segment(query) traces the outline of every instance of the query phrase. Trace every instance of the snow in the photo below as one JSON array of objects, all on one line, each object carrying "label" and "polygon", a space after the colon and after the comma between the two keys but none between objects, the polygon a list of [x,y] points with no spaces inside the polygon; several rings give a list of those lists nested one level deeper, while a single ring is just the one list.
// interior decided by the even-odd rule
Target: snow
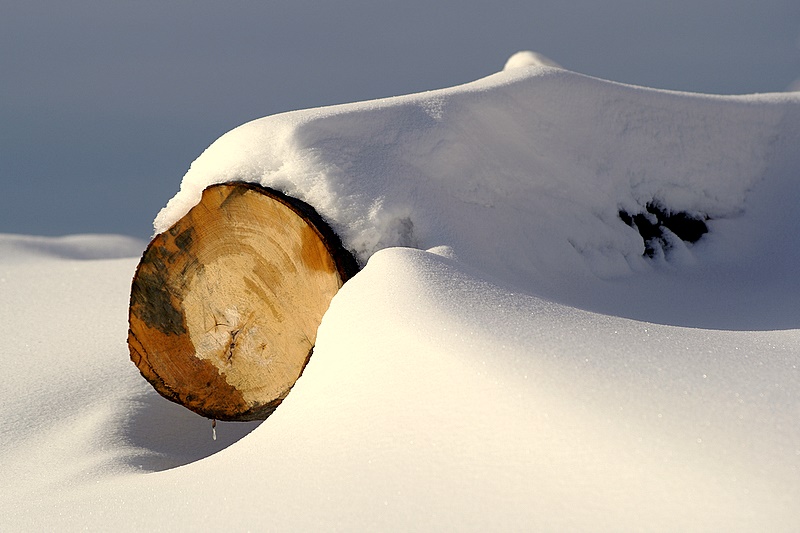
[{"label": "snow", "polygon": [[503,70],[533,66],[545,66],[561,68],[561,65],[540,53],[531,51],[521,51],[514,54],[509,58],[504,66]]},{"label": "snow", "polygon": [[[199,201],[201,192],[208,184],[234,180],[252,181],[277,188],[316,207],[364,264],[375,251],[392,246],[450,246],[461,260],[502,281],[543,296],[588,309],[652,321],[712,327],[775,328],[796,325],[800,309],[784,296],[794,277],[795,254],[772,255],[792,223],[789,217],[773,215],[771,199],[746,207],[760,195],[774,194],[784,210],[797,194],[799,95],[790,93],[741,96],[715,96],[662,91],[618,84],[548,67],[528,67],[502,72],[463,86],[390,99],[287,113],[252,121],[220,137],[191,165],[177,194],[155,220],[155,232],[163,232]],[[619,220],[618,211],[640,212],[653,200],[672,210],[708,215],[715,230],[692,250],[678,241],[669,260],[654,264],[642,257],[643,243],[639,234]],[[688,311],[676,309],[704,288],[709,272],[725,272],[716,294]],[[771,270],[767,284],[748,291],[752,271]],[[648,297],[655,284],[668,303]],[[676,279],[671,273],[681,262],[687,270]]]},{"label": "snow", "polygon": [[79,260],[123,258],[139,255],[142,247],[142,242],[137,239],[125,236],[96,234],[78,235],[69,235],[61,237],[49,237],[0,234],[0,247],[3,251],[2,261],[7,262],[34,262],[38,259],[48,257]]},{"label": "snow", "polygon": [[[600,80],[550,66],[519,66],[467,85],[390,99],[292,112],[253,121],[222,136],[193,163],[176,195],[154,221],[161,232],[196,204],[205,185],[243,179],[282,189],[314,205],[358,256],[364,268],[339,291],[324,318],[310,363],[285,402],[263,423],[218,423],[213,440],[211,422],[157,396],[128,359],[126,341],[129,283],[144,244],[123,237],[91,235],[54,239],[0,234],[0,420],[0,510],[4,530],[280,530],[793,531],[800,517],[800,316],[795,266],[800,258],[794,204],[800,190],[800,93],[721,96],[669,92]],[[693,245],[671,236],[672,247],[652,259],[644,257],[642,237],[617,216],[620,210],[638,214],[653,200],[670,210],[710,217],[709,232]]]}]

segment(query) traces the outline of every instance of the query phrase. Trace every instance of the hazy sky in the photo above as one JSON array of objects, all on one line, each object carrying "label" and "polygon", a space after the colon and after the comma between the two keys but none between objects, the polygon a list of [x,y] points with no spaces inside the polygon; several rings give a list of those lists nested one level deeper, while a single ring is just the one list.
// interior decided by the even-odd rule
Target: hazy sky
[{"label": "hazy sky", "polygon": [[500,70],[509,55],[524,48],[539,51],[572,70],[617,81],[661,88],[720,93],[783,91],[800,76],[800,2],[796,0],[574,0],[486,0],[321,1],[99,0],[0,0],[0,232],[54,235],[106,231],[149,238],[152,218],[175,193],[188,166],[214,139],[245,121],[283,111],[415,92],[468,82]]}]

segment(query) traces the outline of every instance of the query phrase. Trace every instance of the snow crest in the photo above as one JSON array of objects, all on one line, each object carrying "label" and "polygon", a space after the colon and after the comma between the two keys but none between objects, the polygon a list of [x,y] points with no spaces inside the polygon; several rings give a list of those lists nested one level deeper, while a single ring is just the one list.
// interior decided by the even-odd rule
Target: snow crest
[{"label": "snow crest", "polygon": [[[718,96],[664,91],[610,82],[551,67],[523,66],[457,87],[394,98],[285,113],[252,121],[222,136],[194,162],[182,181],[181,189],[154,221],[155,232],[163,232],[197,203],[205,186],[240,179],[275,188],[312,204],[331,225],[363,265],[377,250],[397,246],[428,248],[447,245],[464,262],[504,282],[581,306],[582,293],[598,285],[596,281],[645,276],[654,268],[692,265],[697,262],[696,247],[702,247],[706,259],[727,262],[733,250],[745,254],[771,231],[775,216],[747,222],[759,232],[750,234],[730,222],[747,212],[750,193],[766,180],[787,180],[784,170],[800,142],[795,120],[800,109],[800,94]],[[650,203],[669,211],[710,219],[711,230],[695,247],[672,237],[670,258],[646,259],[642,237],[620,219],[620,212],[643,214]],[[570,280],[570,284],[553,287],[553,279]]]},{"label": "snow crest", "polygon": [[531,51],[521,51],[512,55],[507,61],[503,69],[504,71],[518,68],[534,66],[542,66],[563,68],[560,65],[551,59],[539,53]]}]

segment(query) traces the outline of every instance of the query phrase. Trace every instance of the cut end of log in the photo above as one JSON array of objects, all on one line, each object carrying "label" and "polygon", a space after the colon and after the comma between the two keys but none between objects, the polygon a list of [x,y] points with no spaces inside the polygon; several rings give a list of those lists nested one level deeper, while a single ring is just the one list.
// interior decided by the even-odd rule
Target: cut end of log
[{"label": "cut end of log", "polygon": [[282,402],[302,372],[314,347],[317,329],[335,293],[357,270],[357,263],[332,230],[310,205],[258,185],[237,182],[211,186],[204,191],[200,202],[168,230],[154,238],[145,251],[133,279],[130,304],[128,345],[133,363],[160,394],[210,419],[241,421],[264,419]]}]

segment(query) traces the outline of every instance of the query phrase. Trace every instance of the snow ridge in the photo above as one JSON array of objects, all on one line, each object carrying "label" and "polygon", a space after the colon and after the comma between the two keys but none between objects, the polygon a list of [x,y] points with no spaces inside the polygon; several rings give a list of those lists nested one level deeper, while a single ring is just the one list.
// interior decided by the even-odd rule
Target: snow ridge
[{"label": "snow ridge", "polygon": [[[759,234],[748,234],[723,222],[747,213],[749,192],[766,180],[782,180],[781,162],[792,158],[800,136],[793,125],[800,106],[800,94],[718,96],[664,91],[609,82],[553,67],[537,66],[511,69],[462,86],[387,99],[292,112],[252,121],[222,136],[194,162],[182,181],[181,189],[154,221],[155,232],[164,231],[199,201],[201,191],[210,184],[233,180],[253,181],[309,202],[331,225],[363,264],[378,250],[395,246],[418,247],[449,246],[461,260],[504,282],[575,305],[616,313],[592,304],[597,298],[581,296],[615,280],[646,277],[660,265],[686,267],[700,262],[727,263],[734,247],[740,255],[770,232],[774,219],[748,220],[748,227],[759,227]],[[709,234],[693,247],[673,238],[671,257],[646,258],[643,238],[620,219],[620,213],[645,213],[648,205],[713,221]],[[671,321],[669,317],[644,313],[648,319]]]}]

